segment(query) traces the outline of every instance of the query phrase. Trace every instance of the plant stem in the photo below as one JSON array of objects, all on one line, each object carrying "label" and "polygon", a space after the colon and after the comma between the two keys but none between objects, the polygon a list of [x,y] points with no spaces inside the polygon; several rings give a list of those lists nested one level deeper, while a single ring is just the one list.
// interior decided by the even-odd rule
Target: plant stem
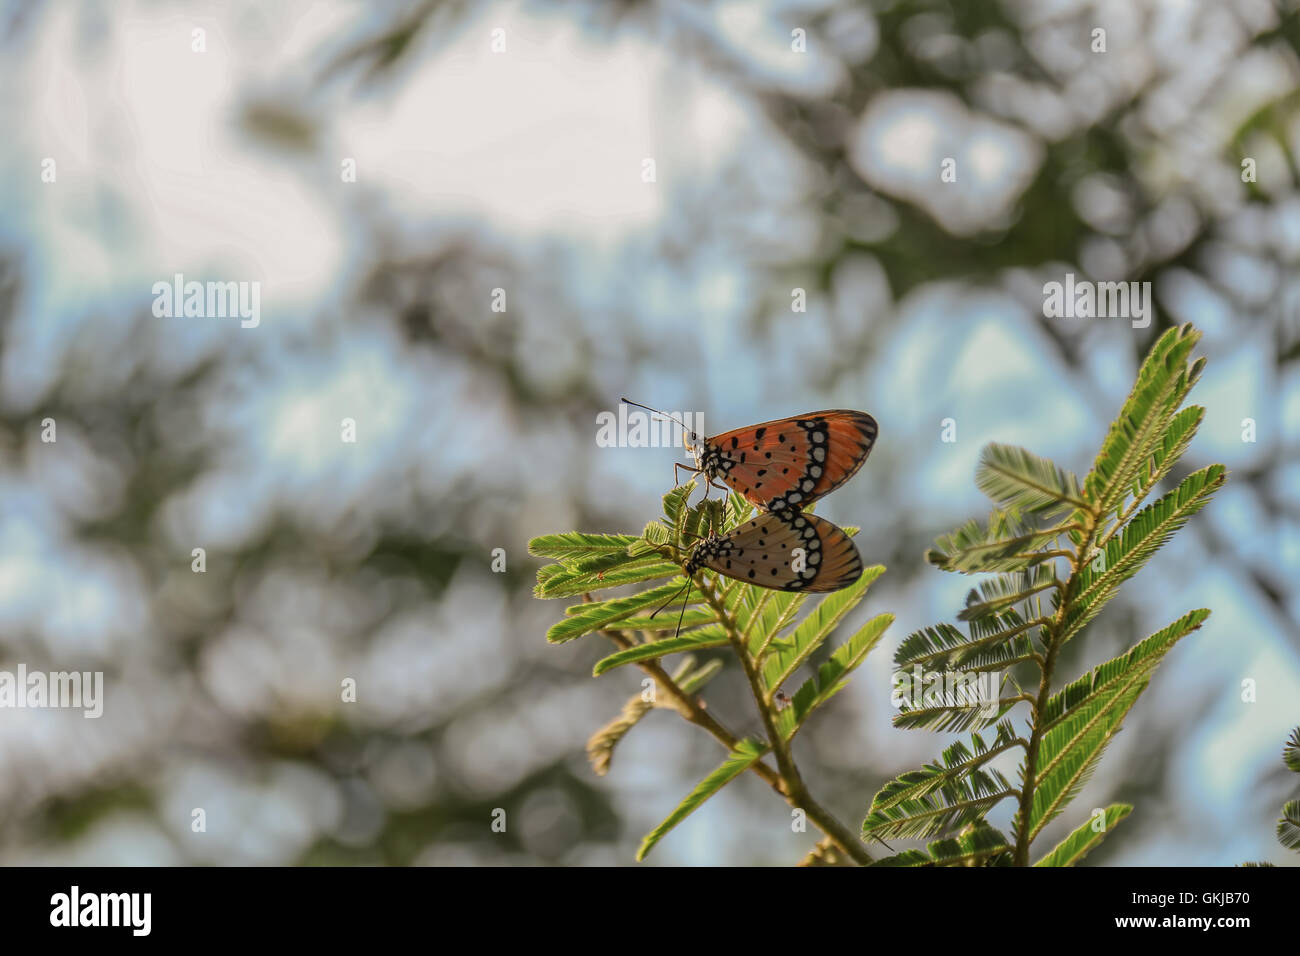
[{"label": "plant stem", "polygon": [[749,650],[744,636],[714,591],[697,578],[695,582],[726,631],[732,647],[740,661],[777,763],[784,787],[784,795],[792,808],[802,810],[810,820],[839,846],[841,850],[858,863],[864,865],[872,862],[872,858],[859,838],[812,797],[794,762],[788,742],[777,727],[773,710],[768,704],[762,677]]},{"label": "plant stem", "polygon": [[[637,663],[638,667],[655,681],[673,700],[675,709],[689,722],[704,729],[730,751],[735,749],[740,740],[706,710],[700,702],[680,687],[655,659]],[[761,759],[754,762],[750,769],[763,779],[782,797],[787,796],[782,776]],[[602,634],[622,650],[634,646],[634,642],[617,632],[603,630]]]},{"label": "plant stem", "polygon": [[1041,666],[1039,688],[1033,704],[1032,729],[1026,750],[1025,771],[1020,792],[1014,860],[1016,866],[1028,866],[1032,838],[1030,818],[1036,786],[1037,765],[1044,730],[1042,717],[1050,696],[1056,658],[1061,646],[1059,638],[1072,592],[1076,584],[1083,558],[1089,551],[1097,531],[1097,517],[1089,513],[1083,528],[1083,537],[1074,555],[1070,556],[1071,573],[1060,592],[1061,598],[1056,611],[1047,627],[1046,653]]},{"label": "plant stem", "polygon": [[1059,646],[1053,637],[1041,671],[1039,688],[1034,708],[1033,724],[1026,752],[1025,773],[1020,793],[1015,852],[1015,866],[1029,866],[1029,832],[1038,756],[1042,737],[1042,722],[1039,718],[1050,694],[1051,680],[1054,668],[1056,653]]}]

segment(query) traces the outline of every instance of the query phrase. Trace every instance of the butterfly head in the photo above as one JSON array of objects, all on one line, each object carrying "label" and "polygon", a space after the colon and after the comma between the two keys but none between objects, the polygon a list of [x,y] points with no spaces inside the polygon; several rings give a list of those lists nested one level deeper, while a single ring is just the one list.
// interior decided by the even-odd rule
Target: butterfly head
[{"label": "butterfly head", "polygon": [[702,463],[705,453],[706,442],[704,437],[695,431],[683,429],[683,444],[686,450],[694,459],[696,467],[702,467]]},{"label": "butterfly head", "polygon": [[732,544],[725,536],[713,533],[699,541],[692,549],[685,568],[685,573],[689,577],[699,570],[707,566],[707,562],[732,552]]}]

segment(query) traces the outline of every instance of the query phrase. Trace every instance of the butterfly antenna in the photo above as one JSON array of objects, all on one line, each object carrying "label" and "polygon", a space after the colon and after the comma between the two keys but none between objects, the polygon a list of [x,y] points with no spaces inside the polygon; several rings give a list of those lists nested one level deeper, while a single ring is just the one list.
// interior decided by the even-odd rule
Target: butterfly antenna
[{"label": "butterfly antenna", "polygon": [[625,397],[620,400],[626,404],[645,409],[659,415],[665,419],[675,422],[688,432],[691,431],[681,420],[673,416],[648,406],[628,400]]},{"label": "butterfly antenna", "polygon": [[691,582],[689,580],[683,589],[678,591],[663,604],[658,607],[649,617],[653,618],[665,608],[677,600],[677,599],[685,589],[690,587]]},{"label": "butterfly antenna", "polygon": [[[686,600],[683,601],[682,608],[674,634],[674,639],[679,636],[682,623],[684,619],[684,614],[686,609],[689,604],[689,594]],[[689,588],[692,582],[688,580],[687,587]]]}]

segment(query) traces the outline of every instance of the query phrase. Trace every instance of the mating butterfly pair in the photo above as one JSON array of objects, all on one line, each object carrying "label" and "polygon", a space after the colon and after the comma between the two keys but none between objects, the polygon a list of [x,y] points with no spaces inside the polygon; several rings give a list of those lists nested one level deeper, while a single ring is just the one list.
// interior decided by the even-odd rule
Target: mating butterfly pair
[{"label": "mating butterfly pair", "polygon": [[685,444],[696,460],[695,468],[677,463],[674,468],[702,473],[708,486],[719,487],[714,479],[720,479],[762,511],[759,515],[724,535],[712,535],[694,547],[685,569],[689,576],[702,568],[755,585],[781,590],[822,592],[842,589],[857,580],[864,568],[858,550],[844,530],[801,509],[840,486],[856,473],[872,449],[879,430],[872,416],[852,410],[828,410],[772,421],[706,438],[686,428]]}]

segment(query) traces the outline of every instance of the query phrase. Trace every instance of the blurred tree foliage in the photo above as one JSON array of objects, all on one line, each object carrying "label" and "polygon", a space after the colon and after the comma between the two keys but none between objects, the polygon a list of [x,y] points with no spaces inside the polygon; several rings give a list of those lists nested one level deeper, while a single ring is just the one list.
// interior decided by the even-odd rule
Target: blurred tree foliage
[{"label": "blurred tree foliage", "polygon": [[[772,279],[772,294],[750,319],[759,337],[795,277],[811,289],[830,290],[838,266],[867,253],[882,266],[895,301],[926,284],[951,281],[1012,291],[1037,311],[1040,266],[1082,263],[1099,242],[1124,254],[1124,278],[1159,283],[1171,268],[1194,272],[1231,303],[1238,318],[1272,327],[1279,381],[1300,359],[1300,286],[1283,278],[1264,303],[1247,303],[1217,266],[1227,251],[1246,251],[1283,277],[1294,268],[1293,253],[1235,228],[1244,212],[1272,213],[1295,196],[1300,95],[1294,87],[1233,119],[1220,144],[1202,120],[1232,109],[1217,98],[1228,72],[1251,54],[1272,58],[1296,77],[1300,15],[1292,3],[1201,4],[1170,15],[1139,5],[1110,36],[1111,53],[1082,67],[1052,57],[1064,41],[1085,49],[1098,9],[1041,4],[928,0],[828,5],[787,27],[807,29],[810,47],[841,62],[843,81],[827,96],[790,89],[723,36],[694,5],[574,0],[559,9],[606,37],[641,34],[712,74],[757,108],[813,173],[805,207],[815,211],[820,230],[810,254],[775,263],[738,244]],[[164,509],[221,459],[221,446],[175,441],[224,372],[215,358],[177,376],[155,363],[118,379],[105,370],[105,355],[125,362],[133,338],[148,336],[146,303],[119,338],[88,325],[41,405],[0,420],[0,456],[14,463],[48,415],[121,465],[116,504],[78,523],[81,541],[107,543],[129,554],[153,603],[149,639],[162,649],[161,675],[181,693],[205,697],[198,671],[207,643],[236,622],[252,581],[267,569],[291,565],[340,593],[365,593],[379,579],[401,584],[346,645],[361,654],[379,628],[441,598],[461,567],[482,560],[487,547],[519,537],[508,516],[484,503],[513,493],[505,479],[458,483],[445,497],[413,496],[404,521],[376,520],[362,554],[341,546],[338,530],[275,514],[242,551],[209,562],[204,601],[189,600],[166,534]],[[585,423],[609,402],[590,368],[597,355],[613,361],[616,375],[643,360],[671,361],[671,346],[649,343],[614,315],[596,329],[578,319],[582,306],[534,262],[520,262],[508,244],[466,230],[420,244],[403,237],[379,211],[366,210],[357,227],[371,258],[349,298],[365,321],[388,322],[411,350],[426,350],[500,398],[522,432]],[[404,742],[444,753],[449,726],[488,703],[474,695],[429,723],[381,727],[289,706],[251,719],[225,713],[210,699],[174,730],[167,748],[120,752],[93,780],[32,776],[10,781],[0,797],[0,844],[67,839],[122,808],[162,814],[153,786],[169,759],[196,751],[254,780],[275,760],[308,763],[338,785],[344,817],[374,815],[368,781],[377,761]],[[946,92],[972,109],[1024,126],[1016,102],[1039,103],[1054,136],[1031,129],[1044,155],[1008,220],[972,235],[953,236],[924,207],[868,187],[851,161],[846,137],[874,97],[904,88]],[[580,751],[537,753],[532,769],[495,793],[469,792],[446,777],[414,805],[385,807],[369,837],[320,840],[291,862],[405,864],[436,842],[465,849],[437,860],[572,861],[571,847],[627,840],[614,796],[592,776]],[[300,101],[251,99],[245,121],[250,132],[284,149],[318,149],[330,99],[399,88],[419,60],[432,57],[462,29],[473,5],[428,0],[396,9],[387,25],[358,38],[333,38]],[[534,700],[585,681],[590,660],[565,668],[544,652],[513,665],[494,700]],[[558,837],[492,833],[486,825],[493,808],[522,806],[531,799],[564,807],[577,824]],[[1165,787],[1167,740],[1182,729],[1150,723],[1120,798],[1135,803]],[[539,383],[527,365],[528,314],[581,359],[561,382]],[[1296,519],[1272,477],[1297,451],[1278,442],[1258,467],[1232,475],[1274,519]],[[35,281],[13,237],[0,253],[0,348],[7,347],[19,301]],[[814,769],[836,810],[849,817],[898,767],[879,766],[851,774]],[[503,580],[513,648],[534,640],[540,618],[529,606],[533,569],[513,560]],[[882,560],[894,575],[925,574],[918,557],[938,529],[902,512]],[[1100,175],[1128,207],[1123,226],[1097,227],[1078,200],[1080,184]],[[1285,156],[1287,182],[1240,183],[1239,161],[1264,141]],[[887,205],[894,227],[877,236],[855,235],[843,218],[864,201]],[[509,323],[483,324],[482,288],[523,289]],[[875,325],[838,344],[836,373],[852,371],[876,347]],[[1079,370],[1086,359],[1086,337],[1042,324],[1068,367]],[[603,527],[611,506],[573,491],[567,503],[579,527]],[[1242,563],[1253,588],[1289,620],[1283,587],[1256,564]],[[1153,242],[1172,207],[1190,209],[1193,227],[1184,242]],[[8,43],[19,42],[40,14],[34,3],[2,25]],[[1162,306],[1147,336],[1131,337],[1135,359],[1159,332],[1182,321]],[[40,644],[34,634],[0,634],[0,650],[10,659]],[[1208,60],[1179,51],[1218,38],[1220,55]],[[1214,540],[1212,548],[1231,554],[1238,544]],[[744,693],[720,682],[713,696]],[[1137,633],[1120,609],[1112,620]],[[1106,861],[1105,845],[1089,861]]]}]

